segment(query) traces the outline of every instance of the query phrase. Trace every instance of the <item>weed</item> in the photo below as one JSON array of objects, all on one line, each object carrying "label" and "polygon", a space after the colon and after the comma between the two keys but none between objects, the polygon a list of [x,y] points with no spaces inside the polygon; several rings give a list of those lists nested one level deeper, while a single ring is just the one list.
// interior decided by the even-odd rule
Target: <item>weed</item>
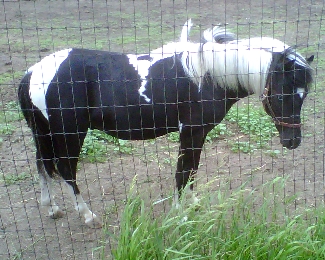
[{"label": "weed", "polygon": [[[12,101],[4,105],[0,105],[1,108],[2,106],[2,109],[0,109],[0,135],[11,135],[15,131],[16,127],[9,123],[15,121],[22,119],[22,116],[18,106],[18,102]],[[3,139],[1,137],[0,140],[0,144],[1,144]]]},{"label": "weed", "polygon": [[1,85],[5,86],[10,84],[7,82],[10,82],[14,80],[14,79],[18,79],[21,78],[24,73],[23,71],[18,71],[14,72],[10,71],[11,72],[7,72],[0,74],[0,85]]},{"label": "weed", "polygon": [[3,175],[3,178],[2,178],[5,184],[5,185],[9,186],[10,185],[16,184],[27,179],[31,177],[29,174],[25,173],[20,173],[22,174],[17,174]]},{"label": "weed", "polygon": [[179,132],[172,132],[167,135],[167,140],[171,142],[179,142]]},{"label": "weed", "polygon": [[[267,150],[265,153],[274,158],[278,157],[281,153],[281,151],[276,149],[274,150]],[[283,150],[285,154],[286,151],[287,150]]]},{"label": "weed", "polygon": [[220,137],[228,135],[229,136],[233,134],[230,129],[229,129],[225,123],[220,123],[213,129],[209,132],[206,138],[206,141],[211,142],[215,140]]},{"label": "weed", "polygon": [[133,150],[130,142],[124,140],[120,140],[105,133],[101,131],[97,130],[89,130],[86,137],[80,154],[80,158],[86,160],[90,162],[103,162],[107,161],[108,156],[111,151],[126,154],[130,154]]},{"label": "weed", "polygon": [[22,117],[18,103],[14,101],[12,101],[5,104],[0,104],[0,108],[2,107],[0,114],[0,123],[7,123],[15,121],[20,120]]},{"label": "weed", "polygon": [[16,129],[13,125],[9,124],[0,124],[0,134],[3,135],[11,135],[15,130]]},{"label": "weed", "polygon": [[231,150],[234,152],[250,153],[256,150],[256,146],[250,143],[250,142],[239,141],[237,142],[233,142],[231,146]]},{"label": "weed", "polygon": [[239,130],[246,135],[250,135],[250,142],[233,142],[232,150],[238,152],[243,152],[248,153],[253,151],[257,149],[268,148],[268,144],[272,137],[278,134],[273,122],[270,119],[270,118],[261,107],[258,107],[253,104],[245,104],[240,107],[233,107],[228,113],[225,118],[228,121],[232,123],[237,123]]},{"label": "weed", "polygon": [[133,148],[132,149],[132,144],[128,141],[120,139],[114,138],[114,143],[116,146],[114,149],[114,151],[116,151],[120,153],[127,154],[132,154]]}]

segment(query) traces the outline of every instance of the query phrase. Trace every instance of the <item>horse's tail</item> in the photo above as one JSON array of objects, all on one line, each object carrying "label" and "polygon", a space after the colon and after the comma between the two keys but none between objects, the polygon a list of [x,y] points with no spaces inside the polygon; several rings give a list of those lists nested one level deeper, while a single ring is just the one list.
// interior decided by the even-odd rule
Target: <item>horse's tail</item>
[{"label": "horse's tail", "polygon": [[202,42],[213,42],[218,43],[220,44],[229,42],[234,40],[237,38],[236,34],[229,32],[225,28],[218,26],[214,26],[212,29],[210,28],[204,31],[203,33],[203,37]]},{"label": "horse's tail", "polygon": [[188,38],[191,28],[193,25],[192,21],[190,18],[183,26],[180,39],[180,42],[188,42]]},{"label": "horse's tail", "polygon": [[[29,127],[32,130],[33,136],[37,150],[37,159],[45,159],[50,160],[54,158],[53,145],[50,133],[50,128],[49,123],[42,113],[37,107],[33,105],[29,92],[30,86],[31,72],[27,72],[21,81],[18,90],[18,98],[23,115]],[[50,170],[55,171],[54,167]],[[49,174],[52,171],[48,171]]]}]

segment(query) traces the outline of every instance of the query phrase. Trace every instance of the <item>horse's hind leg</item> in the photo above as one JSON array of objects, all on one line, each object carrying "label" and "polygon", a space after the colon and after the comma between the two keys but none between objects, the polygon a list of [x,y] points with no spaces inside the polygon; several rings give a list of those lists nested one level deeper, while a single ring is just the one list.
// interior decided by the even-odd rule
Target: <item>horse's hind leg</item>
[{"label": "horse's hind leg", "polygon": [[[85,222],[88,226],[97,228],[102,226],[101,222],[99,218],[89,209],[81,194],[76,181],[76,174],[78,158],[63,158],[59,158],[57,165],[58,170],[60,174],[64,179],[75,208],[79,213],[79,214],[85,218]],[[68,142],[70,145],[74,142]]]},{"label": "horse's hind leg", "polygon": [[54,165],[52,161],[43,161],[40,157],[38,153],[37,154],[37,166],[39,175],[39,179],[41,190],[41,205],[46,207],[48,211],[50,217],[55,219],[58,218],[62,217],[64,213],[61,211],[55,202],[52,189],[52,180],[50,176],[51,175],[53,174],[54,170]]}]

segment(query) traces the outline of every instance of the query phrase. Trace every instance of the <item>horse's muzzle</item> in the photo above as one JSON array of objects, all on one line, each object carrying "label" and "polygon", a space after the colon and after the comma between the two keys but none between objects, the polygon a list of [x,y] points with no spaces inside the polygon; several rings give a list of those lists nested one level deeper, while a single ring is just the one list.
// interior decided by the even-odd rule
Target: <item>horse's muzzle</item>
[{"label": "horse's muzzle", "polygon": [[301,142],[301,138],[299,138],[295,137],[295,138],[287,140],[281,140],[281,144],[288,149],[292,150],[293,149],[297,148],[300,144]]},{"label": "horse's muzzle", "polygon": [[278,127],[277,127],[279,131],[280,135],[280,141],[283,146],[290,150],[295,149],[300,145],[301,141],[301,129],[299,128]]}]

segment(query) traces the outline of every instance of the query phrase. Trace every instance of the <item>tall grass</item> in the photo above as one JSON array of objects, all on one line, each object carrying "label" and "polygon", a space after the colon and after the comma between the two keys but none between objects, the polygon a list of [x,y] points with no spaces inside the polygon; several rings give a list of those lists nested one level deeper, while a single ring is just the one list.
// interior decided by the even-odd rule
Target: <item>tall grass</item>
[{"label": "tall grass", "polygon": [[[285,215],[285,208],[291,206],[286,204],[276,194],[274,187],[280,187],[285,182],[278,177],[272,182],[262,186],[259,191],[246,189],[244,186],[229,195],[222,195],[230,193],[223,191],[203,193],[200,198],[200,210],[193,206],[189,206],[181,210],[173,208],[167,213],[153,214],[154,206],[147,206],[143,199],[138,196],[133,196],[127,201],[120,225],[120,233],[113,237],[116,241],[116,247],[111,250],[114,259],[193,259],[325,259],[325,220],[324,209],[312,210],[305,209],[299,214],[290,217]],[[101,259],[107,259],[104,254]]]}]

